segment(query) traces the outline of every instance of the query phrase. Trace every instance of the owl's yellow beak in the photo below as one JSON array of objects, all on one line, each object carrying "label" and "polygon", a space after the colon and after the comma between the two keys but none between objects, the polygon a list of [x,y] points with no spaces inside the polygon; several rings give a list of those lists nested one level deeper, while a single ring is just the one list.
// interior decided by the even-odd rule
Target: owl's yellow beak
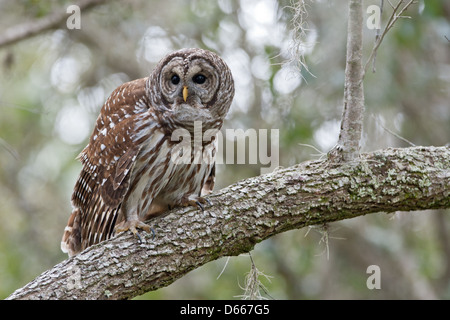
[{"label": "owl's yellow beak", "polygon": [[183,90],[182,92],[184,101],[186,102],[187,100],[188,94],[188,90],[187,86],[183,86]]}]

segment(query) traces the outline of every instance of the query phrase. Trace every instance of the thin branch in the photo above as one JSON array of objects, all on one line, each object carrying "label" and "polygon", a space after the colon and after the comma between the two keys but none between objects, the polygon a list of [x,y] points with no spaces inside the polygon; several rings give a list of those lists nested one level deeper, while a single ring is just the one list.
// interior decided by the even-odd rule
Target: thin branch
[{"label": "thin branch", "polygon": [[189,208],[178,208],[149,222],[158,235],[153,240],[151,235],[141,234],[144,242],[139,244],[131,233],[123,233],[109,240],[90,247],[81,253],[60,263],[8,297],[8,299],[128,299],[159,288],[167,286],[189,272],[209,262],[225,256],[234,256],[248,252],[258,243],[279,233],[312,225],[319,225],[372,213],[445,208],[450,208],[450,147],[416,147],[400,149],[387,149],[362,155],[351,165],[344,163],[338,164],[325,160],[310,161],[269,174],[243,180],[211,195],[209,199],[216,205],[206,208],[204,212]]},{"label": "thin branch", "polygon": [[[376,51],[373,57],[372,64],[372,72],[375,73],[376,71],[376,55],[377,57]],[[378,41],[381,35],[380,27],[376,29],[375,43]],[[381,19],[383,12],[384,4],[384,0],[379,0],[381,1],[380,6],[380,19]]]},{"label": "thin branch", "polygon": [[225,270],[228,264],[230,257],[227,257],[226,261],[221,271],[217,277],[216,280],[218,280],[221,276]]},{"label": "thin branch", "polygon": [[380,125],[383,129],[397,138],[403,141],[413,147],[417,146],[412,142],[403,137],[389,129],[381,123],[381,121],[373,115],[372,116],[375,120],[378,125]]},{"label": "thin branch", "polygon": [[[18,25],[8,28],[4,33],[0,35],[0,48],[9,45],[13,44],[25,39],[32,37],[45,31],[58,28],[62,23],[66,21],[69,16],[66,11],[66,7],[63,7],[53,13],[48,15],[43,18]],[[82,13],[84,11],[106,2],[106,0],[82,0],[76,4]]]},{"label": "thin branch", "polygon": [[364,94],[362,76],[362,34],[363,24],[362,1],[358,0],[349,0],[349,10],[348,19],[346,56],[345,81],[343,108],[339,138],[337,146],[328,153],[329,157],[334,161],[351,161],[358,157],[360,149],[360,142],[362,134],[362,128],[364,113]]},{"label": "thin branch", "polygon": [[[401,5],[403,4],[404,0],[400,0],[395,7],[389,0],[389,3],[393,9],[393,11],[388,21],[386,26],[381,35],[381,36],[377,37],[374,46],[368,59],[364,66],[362,77],[363,80],[366,72],[371,61],[374,61],[375,57],[376,57],[377,51],[383,40],[386,35],[389,31],[394,25],[399,18],[406,18],[402,16],[403,12],[407,10],[409,6],[417,2],[416,0],[411,0],[407,3],[406,3],[404,7],[400,9]],[[400,12],[396,14],[398,10]]]}]

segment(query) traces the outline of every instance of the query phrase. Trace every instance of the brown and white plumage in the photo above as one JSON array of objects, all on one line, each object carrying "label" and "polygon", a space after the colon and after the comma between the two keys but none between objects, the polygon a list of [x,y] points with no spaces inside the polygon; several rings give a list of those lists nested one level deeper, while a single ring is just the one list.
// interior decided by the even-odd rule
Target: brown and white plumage
[{"label": "brown and white plumage", "polygon": [[[128,230],[136,232],[136,228],[151,230],[143,221],[172,207],[182,205],[194,205],[205,200],[201,196],[210,192],[214,184],[216,141],[212,138],[194,142],[196,124],[201,124],[201,133],[211,130],[219,130],[227,113],[234,95],[234,85],[230,70],[220,57],[209,51],[198,49],[183,49],[170,54],[161,60],[149,77],[128,82],[115,89],[103,106],[88,145],[84,148],[79,157],[83,167],[75,186],[72,198],[73,210],[63,234],[61,248],[71,256],[94,244],[109,238],[116,232]],[[191,148],[180,148],[183,139],[176,139],[178,131],[192,135]],[[190,150],[190,161],[177,162],[173,160]]]}]

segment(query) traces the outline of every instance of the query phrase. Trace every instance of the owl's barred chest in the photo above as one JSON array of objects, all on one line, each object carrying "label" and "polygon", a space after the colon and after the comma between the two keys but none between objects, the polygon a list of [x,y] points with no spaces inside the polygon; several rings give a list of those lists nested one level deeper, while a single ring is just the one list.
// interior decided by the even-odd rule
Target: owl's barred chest
[{"label": "owl's barred chest", "polygon": [[130,189],[126,200],[128,209],[135,210],[141,218],[166,210],[170,207],[178,206],[182,204],[183,199],[193,195],[200,196],[201,191],[214,165],[215,153],[215,147],[214,140],[206,144],[176,140],[160,131],[156,130],[143,143],[135,165],[131,173]]}]

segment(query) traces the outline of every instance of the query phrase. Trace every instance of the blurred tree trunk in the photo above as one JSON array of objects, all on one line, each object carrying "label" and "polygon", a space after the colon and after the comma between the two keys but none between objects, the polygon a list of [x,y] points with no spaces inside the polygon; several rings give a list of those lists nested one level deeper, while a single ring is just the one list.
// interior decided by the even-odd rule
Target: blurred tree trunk
[{"label": "blurred tree trunk", "polygon": [[156,238],[151,240],[151,235],[142,234],[145,243],[140,243],[128,232],[89,248],[75,257],[63,261],[11,295],[8,299],[127,299],[168,285],[192,270],[221,257],[238,255],[252,250],[255,244],[284,231],[346,219],[376,212],[387,212],[445,208],[450,208],[450,147],[415,147],[402,149],[387,149],[362,155],[350,165],[346,163],[340,164],[328,160],[310,161],[268,174],[238,182],[211,195],[210,199],[215,205],[206,208],[204,212],[188,208],[172,210],[167,215],[153,219],[150,223],[156,231]]}]

